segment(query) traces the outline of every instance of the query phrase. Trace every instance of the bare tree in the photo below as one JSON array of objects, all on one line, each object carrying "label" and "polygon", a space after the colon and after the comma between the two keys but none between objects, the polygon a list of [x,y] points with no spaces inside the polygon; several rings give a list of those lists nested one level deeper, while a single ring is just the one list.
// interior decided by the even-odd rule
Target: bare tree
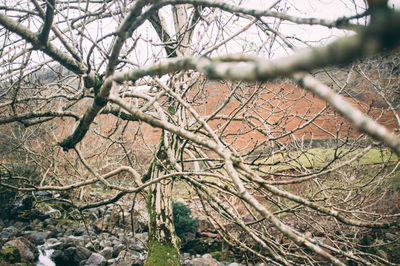
[{"label": "bare tree", "polygon": [[[355,6],[351,16],[332,20],[291,16],[291,1],[274,1],[268,6],[254,10],[245,0],[232,3],[204,0],[116,1],[32,1],[7,3],[0,7],[1,41],[1,73],[0,102],[2,132],[11,138],[18,129],[28,135],[42,129],[41,137],[7,141],[1,166],[9,174],[1,177],[1,186],[23,191],[56,190],[76,190],[98,182],[116,193],[105,201],[89,202],[80,210],[119,201],[124,195],[144,193],[148,195],[150,239],[147,265],[165,264],[178,266],[180,241],[175,232],[171,211],[175,185],[186,184],[203,213],[224,241],[259,260],[284,265],[326,263],[344,265],[348,261],[364,264],[390,264],[390,258],[373,252],[373,247],[360,244],[355,236],[363,234],[369,230],[398,228],[398,210],[380,209],[393,196],[387,186],[399,170],[396,154],[400,156],[400,139],[392,130],[399,127],[398,103],[388,96],[394,90],[385,88],[398,82],[396,75],[389,76],[386,83],[373,82],[379,76],[360,67],[358,60],[395,49],[400,41],[400,13],[386,6],[386,1],[373,1],[369,9],[356,1],[349,1],[349,6]],[[350,35],[298,51],[294,49],[308,44],[304,36],[292,36],[285,29],[286,24],[301,30],[316,27],[334,28]],[[9,163],[21,148],[27,159],[38,167],[40,174],[39,182],[10,170]],[[356,97],[351,82],[356,74],[371,86],[373,98],[382,102],[379,108]],[[352,63],[341,77],[333,75],[325,68]],[[318,153],[315,145],[321,139],[330,139],[326,153]],[[379,151],[380,163],[371,167],[364,161]],[[287,51],[288,56],[278,59],[267,59],[277,51]],[[316,79],[323,74],[328,85]],[[243,234],[231,229],[233,223]]]}]

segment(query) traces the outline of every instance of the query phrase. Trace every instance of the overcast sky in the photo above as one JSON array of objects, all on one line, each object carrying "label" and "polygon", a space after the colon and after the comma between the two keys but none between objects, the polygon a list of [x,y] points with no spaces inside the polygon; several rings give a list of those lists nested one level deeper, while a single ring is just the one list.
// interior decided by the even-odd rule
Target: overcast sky
[{"label": "overcast sky", "polygon": [[[345,16],[350,16],[365,11],[365,0],[283,0],[277,5],[278,9],[296,17],[321,18],[333,20]],[[241,30],[245,26],[249,24],[249,19],[238,19],[234,15],[215,9],[208,18],[209,25],[204,24],[198,26],[192,40],[192,45],[199,54]],[[212,56],[242,52],[247,53],[259,52],[258,55],[271,58],[282,57],[294,52],[289,49],[283,47],[279,39],[269,48],[271,38],[258,28],[254,26],[244,32],[225,45],[221,46]],[[349,33],[343,30],[331,29],[321,26],[312,26],[300,25],[289,22],[283,21],[275,29],[282,33],[295,47],[299,49],[309,46],[318,46],[323,45]],[[138,40],[136,48],[132,52],[129,59],[139,66],[152,64],[157,61],[165,58],[161,43],[149,22],[145,22],[133,35],[129,41]],[[85,34],[95,42],[107,34],[114,32],[119,27],[116,19],[110,18],[98,23],[92,23],[86,29]],[[277,0],[224,0],[228,3],[234,2],[251,9],[265,9],[271,6]],[[170,11],[170,5],[162,9],[173,32],[172,15]],[[104,51],[108,50],[113,38],[108,38],[98,43],[99,47],[104,47]],[[35,23],[25,25],[35,32],[42,23],[41,19]],[[271,28],[275,26],[279,20],[272,18],[263,18]],[[400,0],[389,0],[390,5],[400,10]],[[84,39],[84,48],[86,52],[94,44]],[[49,58],[38,52],[38,64]],[[100,53],[95,49],[96,55],[92,56],[97,61],[95,65],[101,61]],[[71,17],[82,15],[71,9]],[[68,27],[64,24],[59,24],[61,30]],[[206,30],[207,36],[200,40],[201,36]],[[93,12],[100,6],[92,5]],[[228,20],[227,25],[220,25]],[[296,38],[305,41],[300,43]],[[57,41],[53,41],[56,45],[60,45]],[[358,23],[365,23],[361,19]],[[106,66],[102,64],[102,69]]]}]

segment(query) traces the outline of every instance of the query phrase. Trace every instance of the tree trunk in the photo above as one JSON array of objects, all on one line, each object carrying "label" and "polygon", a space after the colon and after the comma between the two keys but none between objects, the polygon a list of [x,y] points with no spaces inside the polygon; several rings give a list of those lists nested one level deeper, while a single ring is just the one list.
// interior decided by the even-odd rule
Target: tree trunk
[{"label": "tree trunk", "polygon": [[[149,224],[149,232],[148,255],[145,265],[151,266],[158,265],[180,265],[180,255],[179,251],[180,245],[180,238],[176,235],[173,221],[172,202],[172,197],[173,179],[166,179],[161,182],[155,183],[149,187],[148,202]],[[157,178],[160,174],[164,174],[164,170],[157,163],[153,163],[152,179]]]},{"label": "tree trunk", "polygon": [[[145,265],[180,265],[180,240],[176,233],[173,219],[172,202],[173,179],[167,179],[160,182],[153,184],[149,189],[148,207],[149,219],[149,243],[147,259]],[[154,179],[167,172],[167,169],[180,171],[181,169],[175,158],[180,152],[181,144],[177,137],[167,132],[163,132],[160,146],[157,152],[157,160],[155,160],[152,167],[151,178]],[[172,7],[172,11],[174,18],[174,22],[176,38],[182,45],[172,52],[167,49],[167,53],[172,57],[179,56],[186,56],[192,54],[190,43],[194,27],[189,27],[196,19],[192,16],[193,21],[189,22],[187,11],[188,5],[177,5]],[[170,37],[166,38],[169,34],[165,35],[159,33],[163,32],[168,33],[168,29],[163,18],[159,15],[152,18],[153,24],[160,35],[160,40],[168,42]],[[171,101],[168,110],[171,115],[176,114],[179,122],[184,118],[182,107],[178,102]],[[179,90],[179,88],[173,88],[174,91]]]}]

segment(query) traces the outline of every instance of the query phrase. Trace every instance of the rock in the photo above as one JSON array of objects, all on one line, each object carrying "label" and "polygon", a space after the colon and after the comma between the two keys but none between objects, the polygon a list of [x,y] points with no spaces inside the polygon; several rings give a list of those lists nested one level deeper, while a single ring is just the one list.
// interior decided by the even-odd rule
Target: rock
[{"label": "rock", "polygon": [[65,232],[65,235],[69,236],[73,236],[74,234],[74,230],[71,228],[67,228]]},{"label": "rock", "polygon": [[51,218],[48,218],[43,221],[46,226],[53,225],[57,224],[56,223],[56,220]]},{"label": "rock", "polygon": [[62,242],[55,238],[50,238],[46,240],[47,248],[50,249],[60,249],[60,248],[63,244]]},{"label": "rock", "polygon": [[145,260],[145,257],[139,253],[137,252],[128,252],[125,250],[124,250],[120,252],[116,260],[116,265],[121,266],[141,265],[143,265]]},{"label": "rock", "polygon": [[109,241],[109,239],[111,235],[107,232],[104,232],[102,233],[98,235],[97,235],[99,240],[105,240]]},{"label": "rock", "polygon": [[21,237],[14,239],[5,243],[4,247],[10,246],[8,247],[14,247],[18,249],[22,259],[32,262],[34,262],[38,259],[39,255],[39,252],[37,248],[30,242],[26,239],[22,237]]},{"label": "rock", "polygon": [[88,242],[85,246],[87,249],[91,250],[95,250],[95,248],[92,242]]},{"label": "rock", "polygon": [[223,264],[212,258],[205,257],[207,258],[202,257],[200,258],[195,258],[191,260],[187,261],[185,261],[184,266],[223,266]]},{"label": "rock", "polygon": [[77,247],[72,246],[67,248],[64,251],[65,255],[72,260],[73,260],[75,254],[76,248]]},{"label": "rock", "polygon": [[49,217],[54,219],[58,219],[61,218],[62,214],[61,211],[55,208],[54,209],[54,204],[53,206],[49,204],[43,202],[41,203],[36,205],[37,211],[44,215],[46,218],[44,219],[47,219]]},{"label": "rock", "polygon": [[30,223],[31,228],[38,228],[44,225],[42,223],[38,218],[34,218],[36,219],[33,219]]},{"label": "rock", "polygon": [[148,227],[149,217],[147,212],[140,211],[136,211],[134,212],[133,227],[135,232],[143,232],[148,231]]},{"label": "rock", "polygon": [[25,194],[21,197],[17,198],[17,200],[15,201],[11,211],[13,214],[17,214],[23,211],[28,210],[32,208],[32,204],[34,200],[32,196],[28,194]]},{"label": "rock", "polygon": [[22,231],[26,229],[27,225],[28,224],[20,221],[18,221],[14,223],[13,226],[14,227],[18,229],[20,231]]},{"label": "rock", "polygon": [[101,240],[100,243],[100,247],[104,248],[107,247],[111,247],[112,245],[111,241],[107,240]]},{"label": "rock", "polygon": [[0,239],[9,239],[13,238],[18,235],[19,235],[20,231],[15,227],[14,226],[10,226],[5,228],[4,228],[1,233],[0,237],[2,238]]},{"label": "rock", "polygon": [[241,264],[234,262],[227,265],[230,266],[240,266],[243,264]]},{"label": "rock", "polygon": [[56,236],[60,233],[59,232],[56,227],[57,226],[52,225],[48,225],[46,228],[47,231],[50,232],[49,237],[51,238],[58,237]]},{"label": "rock", "polygon": [[30,231],[29,233],[24,236],[27,238],[33,243],[37,245],[41,245],[44,244],[45,240],[49,237],[50,233],[49,231],[42,232],[34,231]]},{"label": "rock", "polygon": [[83,234],[86,230],[85,228],[78,225],[79,226],[75,226],[73,229],[73,233],[71,233],[75,236],[82,236]]},{"label": "rock", "polygon": [[53,262],[57,265],[71,265],[72,263],[69,258],[70,257],[67,257],[63,251],[59,250],[55,250],[51,255],[50,257]]},{"label": "rock", "polygon": [[127,246],[120,244],[116,245],[115,244],[113,251],[113,256],[116,257],[117,257],[122,250],[125,250],[123,249]]},{"label": "rock", "polygon": [[394,241],[398,238],[395,234],[388,232],[386,233],[385,234],[385,238],[390,241]]},{"label": "rock", "polygon": [[191,259],[191,255],[188,253],[185,253],[181,254],[181,259],[182,261],[189,260]]},{"label": "rock", "polygon": [[87,260],[85,264],[87,266],[93,266],[97,265],[101,266],[105,266],[107,263],[106,259],[100,254],[98,253],[92,253],[90,257]]},{"label": "rock", "polygon": [[92,252],[86,248],[81,246],[78,246],[75,251],[74,257],[74,261],[79,262],[80,262],[87,259],[91,256]]},{"label": "rock", "polygon": [[0,253],[0,263],[7,262],[5,263],[10,263],[12,264],[17,263],[21,261],[21,256],[19,250],[15,247],[5,246],[1,248]]},{"label": "rock", "polygon": [[86,244],[90,242],[91,242],[91,238],[87,235],[83,235],[79,237],[82,238],[83,242]]},{"label": "rock", "polygon": [[101,218],[95,225],[94,227],[97,232],[101,232],[104,231],[106,226],[103,220]]},{"label": "rock", "polygon": [[141,251],[147,249],[148,235],[148,233],[147,232],[143,233],[135,234],[135,238],[130,242],[130,249],[138,251]]},{"label": "rock", "polygon": [[110,247],[106,247],[99,253],[107,260],[111,259],[113,256],[113,249]]},{"label": "rock", "polygon": [[117,266],[116,258],[111,259],[107,260],[107,265],[110,266]]},{"label": "rock", "polygon": [[122,243],[118,240],[120,239],[113,239],[112,242],[112,246],[116,246]]},{"label": "rock", "polygon": [[211,254],[207,253],[205,254],[204,255],[203,253],[202,258],[212,258]]},{"label": "rock", "polygon": [[79,236],[67,236],[69,237],[65,238],[65,245],[68,246],[84,246],[84,241],[83,237]]}]

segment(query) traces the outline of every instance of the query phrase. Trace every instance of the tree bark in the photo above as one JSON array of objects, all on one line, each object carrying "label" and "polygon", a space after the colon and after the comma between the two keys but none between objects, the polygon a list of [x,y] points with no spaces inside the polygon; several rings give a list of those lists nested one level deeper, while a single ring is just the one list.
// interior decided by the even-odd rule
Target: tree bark
[{"label": "tree bark", "polygon": [[[172,200],[173,179],[167,179],[165,180],[154,184],[149,187],[148,198],[149,228],[149,241],[148,254],[145,265],[180,265],[180,240],[175,231],[173,219]],[[161,175],[166,173],[163,166],[155,160],[151,174],[151,180]],[[159,148],[162,152],[163,147]]]}]

